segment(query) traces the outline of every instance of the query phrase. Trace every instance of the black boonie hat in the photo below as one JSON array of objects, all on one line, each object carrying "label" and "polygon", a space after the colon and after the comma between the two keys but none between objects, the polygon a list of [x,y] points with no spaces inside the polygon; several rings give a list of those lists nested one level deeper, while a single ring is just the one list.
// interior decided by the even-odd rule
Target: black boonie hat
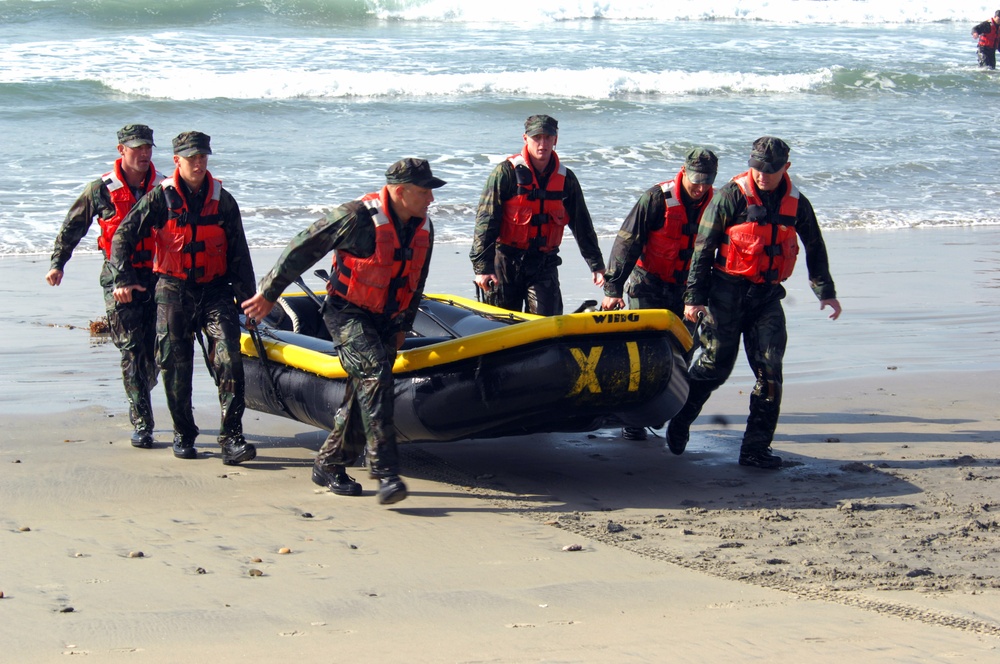
[{"label": "black boonie hat", "polygon": [[155,146],[153,139],[153,130],[145,124],[128,124],[121,128],[117,133],[118,143],[126,147],[133,148],[145,145]]},{"label": "black boonie hat", "polygon": [[556,120],[550,116],[542,114],[529,116],[525,122],[525,133],[529,138],[540,134],[544,134],[554,136],[558,136],[558,124]]},{"label": "black boonie hat", "polygon": [[427,160],[415,158],[404,158],[392,164],[385,172],[387,184],[405,184],[409,183],[423,188],[432,189],[444,186],[446,182],[434,176]]},{"label": "black boonie hat", "polygon": [[200,154],[212,155],[212,151],[210,145],[210,136],[201,132],[195,131],[188,131],[180,134],[174,138],[172,142],[174,155],[182,157],[191,157]]},{"label": "black boonie hat", "polygon": [[685,172],[689,180],[695,184],[703,184],[712,185],[716,178],[718,167],[718,158],[712,151],[704,148],[694,148],[687,153],[685,160]]},{"label": "black boonie hat", "polygon": [[750,157],[748,161],[749,166],[764,173],[774,173],[780,170],[788,160],[789,147],[783,140],[770,136],[764,136],[756,140],[753,144]]}]

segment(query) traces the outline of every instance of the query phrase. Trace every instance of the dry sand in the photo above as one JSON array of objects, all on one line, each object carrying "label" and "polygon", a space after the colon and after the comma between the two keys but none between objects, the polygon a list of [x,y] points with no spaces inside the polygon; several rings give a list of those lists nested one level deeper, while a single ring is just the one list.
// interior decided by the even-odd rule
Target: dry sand
[{"label": "dry sand", "polygon": [[[257,661],[515,662],[810,661],[997,661],[1000,647],[1000,468],[996,374],[995,297],[964,325],[989,343],[979,364],[950,372],[919,354],[920,339],[884,339],[882,350],[859,346],[850,363],[848,334],[859,318],[877,326],[884,298],[868,307],[861,294],[867,262],[851,262],[840,285],[846,318],[830,324],[804,296],[790,303],[790,318],[808,315],[823,322],[796,324],[782,417],[774,445],[789,466],[777,473],[739,467],[735,462],[750,384],[743,368],[711,399],[682,457],[664,451],[661,438],[625,443],[614,430],[402,447],[410,498],[389,509],[376,505],[373,482],[358,468],[367,493],[359,498],[334,497],[309,482],[309,468],[325,432],[249,410],[244,425],[260,456],[244,467],[223,467],[213,444],[218,408],[207,375],[198,374],[197,413],[203,432],[198,461],[177,461],[169,451],[170,427],[160,388],[156,391],[157,447],[133,450],[112,347],[90,343],[81,326],[101,312],[94,258],[81,256],[59,292],[39,285],[47,262],[39,257],[0,260],[4,336],[0,452],[0,662],[54,662],[71,655],[102,662]],[[815,353],[840,352],[837,370],[818,371]],[[919,319],[911,303],[929,295],[916,291],[895,304]],[[946,329],[949,321],[932,319],[925,304],[921,326]],[[942,304],[947,308],[984,295],[963,293]],[[970,259],[988,285],[997,277]],[[256,266],[260,274],[271,265],[273,250]]]}]

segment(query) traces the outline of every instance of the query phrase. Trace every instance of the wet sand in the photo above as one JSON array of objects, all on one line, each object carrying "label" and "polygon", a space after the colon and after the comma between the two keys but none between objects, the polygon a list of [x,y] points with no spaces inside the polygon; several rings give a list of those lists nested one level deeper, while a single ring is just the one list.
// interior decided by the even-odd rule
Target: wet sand
[{"label": "wet sand", "polygon": [[[44,285],[45,257],[0,258],[6,347],[0,354],[0,505],[0,640],[4,661],[63,662],[67,654],[88,655],[95,661],[328,661],[367,658],[395,662],[785,661],[995,661],[1000,643],[1000,434],[996,372],[1000,362],[999,229],[927,229],[882,233],[840,233],[827,236],[845,317],[828,322],[798,272],[788,284],[789,347],[783,412],[774,444],[788,466],[778,473],[742,468],[735,463],[751,382],[742,361],[730,382],[713,395],[682,457],[664,451],[661,437],[626,443],[616,430],[402,446],[410,498],[389,509],[376,505],[373,482],[356,468],[366,492],[361,498],[334,497],[309,482],[309,468],[325,432],[248,410],[244,428],[260,451],[257,460],[238,468],[223,467],[214,445],[218,406],[208,374],[198,367],[196,397],[202,455],[192,462],[173,459],[162,389],[155,393],[157,447],[133,450],[113,346],[91,340],[86,323],[102,314],[95,256],[77,256],[59,290]],[[471,293],[466,247],[439,245],[429,291]],[[571,245],[563,255],[566,302],[596,296]],[[255,251],[258,275],[268,269],[278,250]],[[907,259],[890,249],[905,244]]]}]

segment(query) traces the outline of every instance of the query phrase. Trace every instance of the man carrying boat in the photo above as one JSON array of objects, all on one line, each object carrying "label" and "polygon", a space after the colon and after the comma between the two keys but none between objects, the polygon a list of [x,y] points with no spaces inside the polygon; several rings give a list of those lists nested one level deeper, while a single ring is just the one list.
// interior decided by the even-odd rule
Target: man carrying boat
[{"label": "man carrying boat", "polygon": [[147,287],[139,282],[128,260],[142,236],[152,233],[155,246],[153,270],[158,276],[155,291],[157,305],[156,348],[174,429],[173,452],[177,458],[196,459],[195,439],[199,432],[194,419],[192,405],[193,351],[195,337],[207,336],[206,358],[219,392],[222,413],[218,439],[224,465],[235,465],[256,458],[256,448],[243,437],[242,418],[245,408],[239,317],[236,300],[251,296],[256,284],[239,208],[234,198],[206,168],[211,151],[209,135],[191,130],[173,138],[175,172],[147,194],[123,220],[113,238],[110,261],[115,280],[114,299],[127,304],[138,295],[149,295]]},{"label": "man carrying boat", "polygon": [[521,152],[506,159],[494,168],[483,190],[476,217],[474,242],[470,253],[477,286],[485,293],[488,304],[516,311],[526,311],[541,315],[558,315],[564,312],[558,275],[559,249],[566,226],[572,231],[583,256],[593,274],[593,283],[603,285],[604,264],[594,227],[575,173],[563,166],[554,150],[558,139],[558,121],[547,115],[531,115],[525,123],[524,146]]},{"label": "man carrying boat", "polygon": [[147,125],[130,124],[117,131],[119,159],[115,161],[113,169],[88,185],[71,207],[57,236],[46,280],[52,286],[61,285],[66,263],[97,217],[100,229],[97,245],[106,256],[99,279],[103,290],[108,324],[112,340],[121,353],[122,380],[129,405],[129,417],[133,428],[131,446],[148,449],[153,446],[154,419],[150,393],[157,380],[157,369],[154,353],[156,304],[151,295],[156,279],[153,269],[153,251],[152,240],[148,233],[139,241],[129,260],[137,282],[150,292],[125,304],[117,302],[113,296],[114,284],[109,260],[113,236],[121,221],[137,202],[164,178],[152,165],[153,131]]},{"label": "man carrying boat", "polygon": [[685,294],[684,318],[693,323],[704,317],[700,336],[702,350],[689,369],[689,393],[685,404],[669,423],[667,435],[669,449],[675,454],[683,453],[689,438],[689,428],[713,391],[727,381],[736,361],[741,337],[756,383],[750,397],[750,410],[739,456],[739,465],[770,469],[781,468],[782,458],[773,454],[770,447],[778,419],[782,394],[782,362],[787,340],[785,317],[781,302],[786,293],[781,283],[790,276],[796,261],[799,238],[804,246],[810,285],[822,308],[832,307],[830,318],[836,320],[841,312],[829,266],[825,244],[813,208],[786,174],[790,166],[788,145],[777,137],[763,136],[753,143],[747,170],[720,188],[704,213],[695,242]]},{"label": "man carrying boat", "polygon": [[335,251],[332,274],[322,312],[333,341],[339,346],[339,359],[348,377],[344,398],[336,414],[333,428],[319,451],[312,472],[312,481],[339,495],[360,495],[363,487],[346,473],[346,469],[365,453],[371,478],[379,480],[378,502],[389,505],[407,498],[407,487],[401,478],[394,420],[394,381],[392,368],[407,331],[411,329],[427,277],[433,243],[433,228],[426,211],[434,199],[433,190],[446,183],[433,175],[426,159],[405,158],[391,165],[386,172],[386,185],[379,191],[340,206],[295,236],[260,284],[258,293],[241,304],[248,319],[260,320],[268,314],[286,287],[330,251]]},{"label": "man carrying boat", "polygon": [[[624,309],[623,292],[628,294],[630,308],[635,309],[668,309],[679,317],[684,317],[683,297],[696,235],[701,217],[712,198],[719,158],[706,148],[694,148],[687,153],[681,169],[673,179],[654,186],[643,194],[625,219],[614,243],[609,260],[609,269],[605,275],[602,310]],[[645,429],[640,427],[623,427],[622,436],[629,441],[646,439]]]}]

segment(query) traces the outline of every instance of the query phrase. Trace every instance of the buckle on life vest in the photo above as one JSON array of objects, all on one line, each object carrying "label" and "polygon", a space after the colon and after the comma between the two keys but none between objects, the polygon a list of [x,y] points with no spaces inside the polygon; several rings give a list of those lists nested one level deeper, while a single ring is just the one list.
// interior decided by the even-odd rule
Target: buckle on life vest
[{"label": "buckle on life vest", "polygon": [[768,270],[765,270],[760,273],[765,283],[772,284],[778,283],[779,277],[779,271],[776,269],[772,269]]},{"label": "buckle on life vest", "polygon": [[779,256],[783,254],[782,247],[781,245],[768,245],[763,248],[763,250],[766,256],[771,257]]},{"label": "buckle on life vest", "polygon": [[153,252],[149,250],[136,250],[132,256],[132,260],[133,264],[144,263],[152,261],[153,257]]},{"label": "buckle on life vest", "polygon": [[394,261],[408,261],[412,260],[413,256],[413,249],[409,247],[404,247],[395,250],[394,255]]},{"label": "buckle on life vest", "polygon": [[549,215],[546,213],[538,213],[540,214],[533,215],[530,222],[530,225],[535,226],[541,226],[546,224],[549,220]]},{"label": "buckle on life vest", "polygon": [[183,247],[182,251],[187,252],[191,252],[196,253],[205,251],[205,245],[204,241],[193,241],[188,243]]}]

